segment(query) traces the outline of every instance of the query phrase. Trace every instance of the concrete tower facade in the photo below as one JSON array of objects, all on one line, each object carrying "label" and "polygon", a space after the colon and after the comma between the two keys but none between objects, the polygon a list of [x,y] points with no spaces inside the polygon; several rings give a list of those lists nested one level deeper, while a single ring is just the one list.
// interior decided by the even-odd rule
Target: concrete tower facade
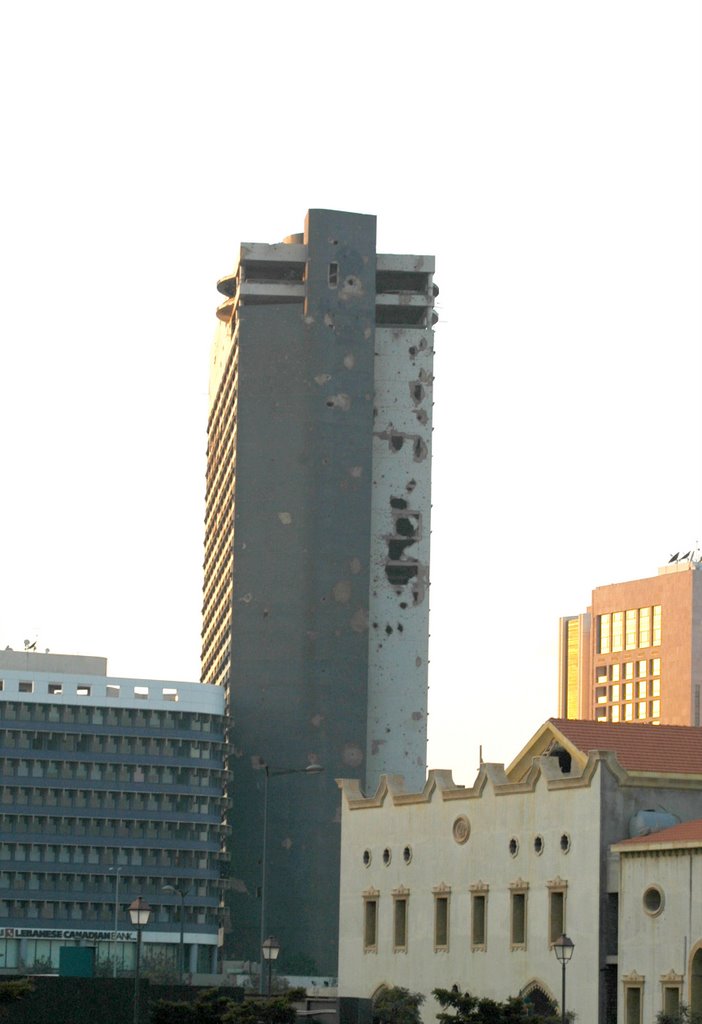
[{"label": "concrete tower facade", "polygon": [[[231,723],[233,818],[230,944],[233,955],[256,959],[262,926],[281,940],[281,962],[304,958],[319,971],[333,974],[336,963],[339,851],[339,800],[334,778],[352,775],[374,790],[380,773],[403,770],[412,785],[423,785],[426,768],[426,733],[434,266],[432,257],[377,255],[375,217],[324,210],[309,211],[304,232],[277,244],[242,244],[237,268],[217,284],[224,296],[211,362],[208,450],[202,680],[225,687]],[[265,923],[260,922],[264,793],[268,792]],[[302,777],[310,763],[325,769],[313,778]]]}]

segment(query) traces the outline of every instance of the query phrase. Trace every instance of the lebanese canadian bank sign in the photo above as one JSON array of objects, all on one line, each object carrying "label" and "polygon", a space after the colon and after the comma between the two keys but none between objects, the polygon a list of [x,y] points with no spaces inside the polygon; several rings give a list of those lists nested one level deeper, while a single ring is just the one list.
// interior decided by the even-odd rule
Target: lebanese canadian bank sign
[{"label": "lebanese canadian bank sign", "polygon": [[83,939],[109,941],[136,941],[136,932],[122,931],[65,929],[59,930],[55,929],[6,927],[0,929],[0,938],[31,938],[76,940]]}]

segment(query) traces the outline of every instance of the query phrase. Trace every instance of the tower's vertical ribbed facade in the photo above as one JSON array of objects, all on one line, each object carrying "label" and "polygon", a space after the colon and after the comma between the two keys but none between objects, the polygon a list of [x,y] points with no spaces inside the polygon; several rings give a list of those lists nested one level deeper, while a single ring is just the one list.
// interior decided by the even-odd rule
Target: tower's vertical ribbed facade
[{"label": "tower's vertical ribbed facade", "polygon": [[[376,255],[374,217],[312,209],[303,234],[276,245],[242,244],[237,269],[217,285],[224,296],[211,364],[208,448],[202,679],[225,687],[231,723],[232,857],[230,947],[235,957],[258,958],[264,763],[270,767],[266,931],[278,936],[288,971],[335,973],[339,858],[338,792],[333,779],[356,774],[374,787],[379,771],[404,771],[411,785],[422,785],[426,764],[426,731],[433,289],[431,257]],[[299,771],[312,762],[324,765],[324,773],[306,779]]]}]

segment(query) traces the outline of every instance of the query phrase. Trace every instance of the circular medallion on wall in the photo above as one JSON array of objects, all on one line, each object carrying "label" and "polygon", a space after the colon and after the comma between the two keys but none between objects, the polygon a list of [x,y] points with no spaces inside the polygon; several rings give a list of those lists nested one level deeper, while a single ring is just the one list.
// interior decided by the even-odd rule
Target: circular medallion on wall
[{"label": "circular medallion on wall", "polygon": [[453,839],[459,844],[463,844],[468,841],[470,834],[470,824],[469,820],[464,814],[455,819],[452,828]]}]

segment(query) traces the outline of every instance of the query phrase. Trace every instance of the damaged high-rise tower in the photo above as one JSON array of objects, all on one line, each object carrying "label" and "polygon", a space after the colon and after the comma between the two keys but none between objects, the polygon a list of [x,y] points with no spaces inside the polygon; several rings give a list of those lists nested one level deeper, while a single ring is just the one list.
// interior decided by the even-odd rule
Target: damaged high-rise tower
[{"label": "damaged high-rise tower", "polygon": [[[403,772],[411,790],[424,784],[426,762],[427,673],[434,273],[433,257],[376,254],[376,222],[373,216],[311,209],[303,232],[277,244],[242,244],[237,268],[217,284],[223,296],[211,363],[208,447],[202,681],[225,686],[231,723],[232,820],[230,955],[257,960],[260,940],[264,791],[268,793],[265,931],[280,939],[282,964],[292,973],[335,973],[338,905],[339,797],[334,778],[357,775],[372,790],[380,772]],[[325,771],[305,778],[307,765],[320,764]]]}]

